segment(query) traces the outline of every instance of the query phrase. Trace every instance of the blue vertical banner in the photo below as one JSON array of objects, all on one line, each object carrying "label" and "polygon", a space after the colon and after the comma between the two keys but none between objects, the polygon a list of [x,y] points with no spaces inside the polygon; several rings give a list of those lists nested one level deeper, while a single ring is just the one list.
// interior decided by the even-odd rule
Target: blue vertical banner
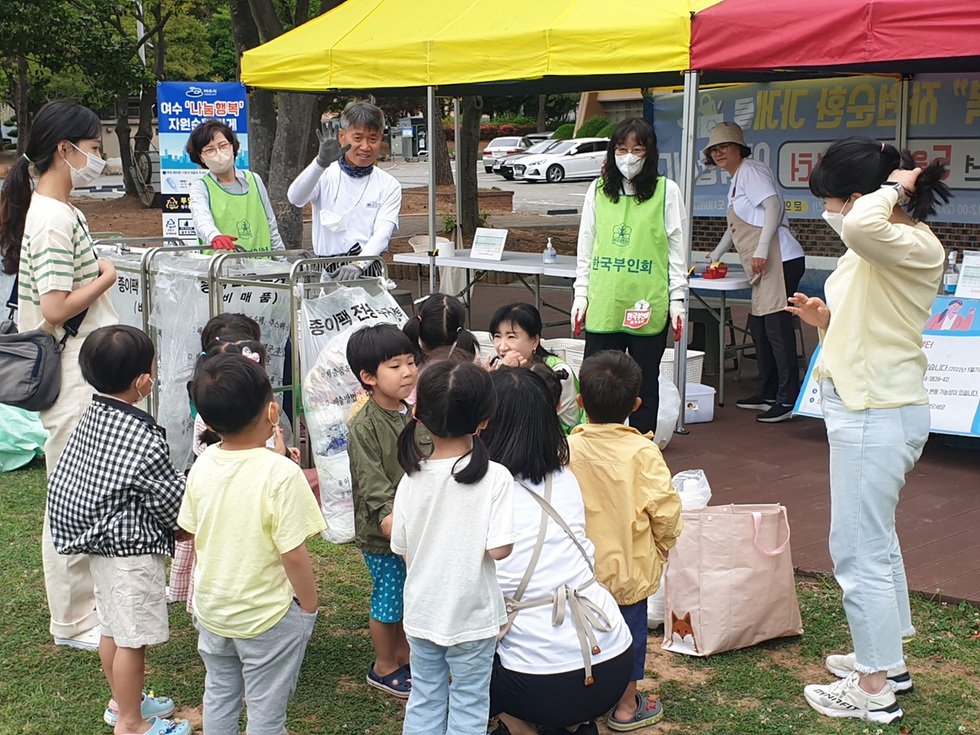
[{"label": "blue vertical banner", "polygon": [[191,161],[186,149],[190,134],[199,124],[210,119],[217,119],[229,126],[237,136],[240,146],[234,165],[241,170],[248,170],[248,149],[246,89],[244,84],[236,82],[157,82],[163,230],[164,237],[177,237],[196,245],[196,234],[190,213],[189,194],[191,184],[208,172]]},{"label": "blue vertical banner", "polygon": [[[789,217],[818,218],[823,210],[822,202],[808,192],[809,175],[831,142],[850,136],[863,136],[890,143],[895,142],[900,98],[900,83],[892,77],[857,77],[736,85],[707,89],[700,93],[696,136],[699,151],[707,143],[711,127],[725,120],[739,123],[754,157],[771,167],[781,187]],[[932,74],[915,76],[910,88],[908,147],[921,166],[939,157],[950,163],[946,181],[956,198],[938,209],[936,221],[980,224],[980,74]],[[676,181],[680,173],[681,129],[683,94],[654,94],[644,99],[644,113],[656,126],[662,173]],[[694,215],[724,217],[730,177],[714,166],[705,167],[699,155],[695,185]]]}]

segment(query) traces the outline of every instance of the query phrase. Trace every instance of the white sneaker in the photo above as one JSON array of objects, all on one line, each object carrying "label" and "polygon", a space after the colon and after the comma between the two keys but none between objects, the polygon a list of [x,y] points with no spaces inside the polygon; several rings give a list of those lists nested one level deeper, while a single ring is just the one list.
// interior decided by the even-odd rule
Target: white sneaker
[{"label": "white sneaker", "polygon": [[55,644],[91,651],[98,651],[102,635],[101,626],[97,624],[92,628],[72,638],[54,637]]},{"label": "white sneaker", "polygon": [[827,685],[809,685],[804,688],[804,695],[809,705],[822,714],[832,717],[844,717],[859,718],[882,724],[892,724],[903,718],[903,713],[890,686],[886,684],[879,693],[869,694],[858,686],[858,674],[855,670],[846,678]]},{"label": "white sneaker", "polygon": [[[856,654],[852,652],[847,654],[828,655],[825,662],[827,669],[838,678],[846,678],[855,670]],[[904,663],[898,667],[887,669],[887,675],[888,683],[896,694],[912,692],[914,688],[911,676]]]}]

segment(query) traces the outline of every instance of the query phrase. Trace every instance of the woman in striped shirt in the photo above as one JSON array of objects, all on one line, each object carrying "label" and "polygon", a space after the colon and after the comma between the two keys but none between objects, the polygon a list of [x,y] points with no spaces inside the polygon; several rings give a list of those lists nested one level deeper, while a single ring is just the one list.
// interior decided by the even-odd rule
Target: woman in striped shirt
[{"label": "woman in striped shirt", "polygon": [[[35,116],[25,153],[11,166],[0,199],[0,249],[5,274],[18,274],[18,326],[23,330],[41,328],[61,339],[65,322],[86,311],[77,335],[67,341],[61,360],[62,382],[58,400],[40,416],[50,435],[45,444],[45,459],[49,476],[54,469],[70,435],[95,391],[81,376],[77,357],[85,336],[100,327],[119,323],[108,292],[117,279],[111,260],[97,259],[85,217],[68,199],[73,188],[88,184],[103,172],[106,162],[100,156],[101,124],[97,115],[85,107],[62,100],[45,105]],[[46,588],[51,616],[50,631],[58,644],[97,651],[100,639],[92,579],[86,556],[58,556],[53,544],[46,512],[41,546]],[[32,191],[31,163],[39,177]]]}]

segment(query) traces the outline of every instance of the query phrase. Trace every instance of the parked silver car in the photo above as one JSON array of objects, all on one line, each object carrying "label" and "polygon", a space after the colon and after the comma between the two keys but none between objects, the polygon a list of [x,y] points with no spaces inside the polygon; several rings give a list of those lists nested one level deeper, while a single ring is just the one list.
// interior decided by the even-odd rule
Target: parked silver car
[{"label": "parked silver car", "polygon": [[483,151],[482,157],[483,163],[486,173],[492,173],[494,161],[498,157],[522,152],[531,146],[531,142],[527,137],[519,136],[502,137],[494,138]]}]

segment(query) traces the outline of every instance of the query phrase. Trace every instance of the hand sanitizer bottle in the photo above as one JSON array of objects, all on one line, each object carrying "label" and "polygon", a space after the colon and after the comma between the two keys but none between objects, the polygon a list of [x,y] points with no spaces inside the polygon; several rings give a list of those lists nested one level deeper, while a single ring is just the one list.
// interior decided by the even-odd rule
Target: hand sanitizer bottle
[{"label": "hand sanitizer bottle", "polygon": [[543,252],[543,262],[546,264],[555,264],[557,261],[557,253],[552,244],[552,238],[549,236],[545,250]]},{"label": "hand sanitizer bottle", "polygon": [[948,255],[946,268],[943,279],[943,293],[947,295],[954,295],[957,287],[959,271],[956,261],[957,255],[956,251],[951,251]]}]

